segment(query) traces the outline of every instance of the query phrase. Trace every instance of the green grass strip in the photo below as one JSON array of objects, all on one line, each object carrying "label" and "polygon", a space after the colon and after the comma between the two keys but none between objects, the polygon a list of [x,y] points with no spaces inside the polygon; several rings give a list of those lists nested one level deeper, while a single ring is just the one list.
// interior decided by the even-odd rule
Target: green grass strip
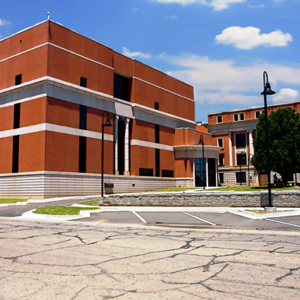
[{"label": "green grass strip", "polygon": [[4,199],[0,199],[0,204],[10,204],[20,202],[26,202],[29,200],[27,199],[14,199],[2,198]]},{"label": "green grass strip", "polygon": [[99,200],[93,200],[91,201],[90,201],[79,203],[83,205],[95,206],[99,206]]},{"label": "green grass strip", "polygon": [[46,206],[48,207],[43,207],[35,209],[33,212],[37,214],[56,215],[79,215],[80,211],[85,210],[89,210],[98,209],[96,208],[89,208],[75,207],[57,206]]}]

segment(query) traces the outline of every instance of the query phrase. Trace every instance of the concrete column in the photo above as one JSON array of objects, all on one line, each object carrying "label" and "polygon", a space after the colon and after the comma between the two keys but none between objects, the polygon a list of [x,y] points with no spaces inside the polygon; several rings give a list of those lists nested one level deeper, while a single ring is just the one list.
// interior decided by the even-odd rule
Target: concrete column
[{"label": "concrete column", "polygon": [[230,131],[228,136],[229,142],[229,166],[233,167],[231,166],[233,166],[232,153],[232,135]]},{"label": "concrete column", "polygon": [[115,156],[115,175],[119,175],[118,164],[118,128],[119,116],[117,115],[115,116],[114,129],[114,140]]},{"label": "concrete column", "polygon": [[253,139],[253,130],[251,130],[249,134],[249,150],[250,158],[251,160],[251,156],[254,154]]},{"label": "concrete column", "polygon": [[130,149],[129,131],[129,126],[130,120],[131,119],[127,118],[125,120],[125,125],[124,148],[124,175],[130,175],[129,157],[130,153],[129,151]]}]

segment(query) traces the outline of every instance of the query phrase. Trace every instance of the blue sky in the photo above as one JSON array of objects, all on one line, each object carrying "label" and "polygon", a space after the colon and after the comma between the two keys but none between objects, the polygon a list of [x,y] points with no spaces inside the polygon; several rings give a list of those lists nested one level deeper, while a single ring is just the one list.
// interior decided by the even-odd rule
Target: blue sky
[{"label": "blue sky", "polygon": [[267,70],[272,89],[276,91],[276,95],[268,97],[269,104],[300,100],[300,0],[97,0],[25,0],[0,0],[0,39],[4,38],[47,19],[48,10],[52,20],[95,40],[121,53],[160,70],[193,86],[195,91],[196,113],[196,121],[206,121],[209,113],[263,105],[263,98],[260,94],[263,89],[263,72]]}]

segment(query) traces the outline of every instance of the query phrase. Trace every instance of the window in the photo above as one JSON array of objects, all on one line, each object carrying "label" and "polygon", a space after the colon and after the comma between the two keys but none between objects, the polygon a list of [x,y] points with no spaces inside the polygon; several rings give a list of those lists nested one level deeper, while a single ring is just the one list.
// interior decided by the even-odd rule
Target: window
[{"label": "window", "polygon": [[217,123],[222,123],[223,121],[223,117],[221,116],[217,116]]},{"label": "window", "polygon": [[219,154],[219,165],[223,166],[224,164],[224,154]]},{"label": "window", "polygon": [[85,77],[81,77],[80,80],[80,86],[85,87],[87,87],[87,79]]},{"label": "window", "polygon": [[83,105],[80,105],[80,121],[79,128],[82,129],[86,130],[87,128],[87,107]]},{"label": "window", "polygon": [[246,172],[236,172],[236,183],[246,183]]},{"label": "window", "polygon": [[224,173],[219,173],[219,180],[220,184],[223,184],[224,182]]},{"label": "window", "polygon": [[86,137],[80,136],[79,139],[79,172],[81,173],[85,173],[86,171]]},{"label": "window", "polygon": [[245,120],[245,114],[243,113],[239,113],[241,114],[234,114],[234,121],[241,121]]},{"label": "window", "polygon": [[236,141],[236,147],[239,148],[245,148],[246,146],[246,134],[244,133],[240,133],[235,135]]},{"label": "window", "polygon": [[157,110],[159,110],[159,103],[157,102],[155,102],[154,108]]},{"label": "window", "polygon": [[20,127],[20,103],[16,104],[14,106],[14,126],[13,128],[15,129]]},{"label": "window", "polygon": [[13,149],[12,166],[12,173],[18,173],[19,159],[19,136],[13,136]]},{"label": "window", "polygon": [[116,74],[114,74],[114,97],[120,99],[127,101],[130,101],[129,96],[129,79],[120,75]]},{"label": "window", "polygon": [[155,149],[155,173],[156,177],[159,177],[160,175],[160,151],[159,149]]},{"label": "window", "polygon": [[160,143],[160,138],[159,125],[155,124],[155,143]]},{"label": "window", "polygon": [[237,164],[238,166],[242,165],[246,165],[246,154],[244,153],[241,153],[237,154]]},{"label": "window", "polygon": [[174,171],[172,170],[162,170],[162,177],[174,177]]},{"label": "window", "polygon": [[256,111],[255,113],[255,117],[257,118],[261,117],[259,116],[265,112],[263,111]]},{"label": "window", "polygon": [[139,176],[153,176],[153,169],[143,168],[139,168]]},{"label": "window", "polygon": [[20,85],[22,82],[22,74],[18,74],[20,75],[16,75],[15,78],[15,85]]},{"label": "window", "polygon": [[218,138],[217,143],[218,141],[218,146],[223,148],[223,138]]}]

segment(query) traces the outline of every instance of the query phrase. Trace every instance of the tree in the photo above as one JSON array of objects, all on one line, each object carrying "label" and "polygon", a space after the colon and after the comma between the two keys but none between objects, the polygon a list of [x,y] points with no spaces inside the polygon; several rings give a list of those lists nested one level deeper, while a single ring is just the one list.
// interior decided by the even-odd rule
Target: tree
[{"label": "tree", "polygon": [[[279,173],[284,184],[287,183],[289,175],[300,171],[300,114],[295,112],[295,110],[288,108],[281,108],[271,113],[268,119],[269,142],[270,160],[270,166],[271,170]],[[261,172],[267,171],[267,152],[265,126],[265,117],[263,113],[259,119],[257,126],[256,137],[254,140],[255,153],[251,160],[252,165],[254,165],[257,170]]]}]

